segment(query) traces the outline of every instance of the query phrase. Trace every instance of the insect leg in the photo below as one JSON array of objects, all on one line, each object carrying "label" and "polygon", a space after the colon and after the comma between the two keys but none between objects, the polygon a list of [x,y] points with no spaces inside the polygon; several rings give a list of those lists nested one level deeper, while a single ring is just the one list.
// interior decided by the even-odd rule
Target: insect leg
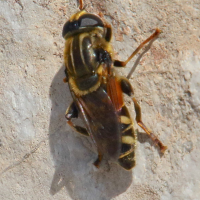
[{"label": "insect leg", "polygon": [[158,29],[156,29],[156,30],[152,35],[139,45],[136,49],[129,57],[126,61],[122,61],[116,60],[114,62],[114,66],[117,67],[125,67],[130,60],[144,47],[144,45],[148,43],[149,42],[150,42],[146,49],[145,49],[137,59],[129,74],[128,74],[127,78],[131,78],[130,77],[134,71],[143,55],[149,50],[152,44],[156,38],[157,38],[161,31]]},{"label": "insect leg", "polygon": [[124,78],[122,78],[120,79],[121,87],[122,91],[129,96],[130,96],[134,103],[135,110],[136,114],[136,121],[141,128],[150,136],[155,145],[159,146],[159,149],[160,147],[162,154],[167,148],[167,146],[164,146],[162,142],[158,139],[156,135],[146,127],[142,121],[141,110],[141,109],[137,101],[133,96],[133,89],[128,79]]},{"label": "insect leg", "polygon": [[93,163],[95,167],[99,168],[99,166],[102,160],[103,156],[99,151],[98,153],[98,157],[94,163]]},{"label": "insect leg", "polygon": [[73,129],[81,134],[86,135],[84,136],[89,136],[89,134],[85,128],[80,126],[75,125],[71,120],[73,118],[78,118],[78,109],[77,109],[75,104],[73,101],[66,111],[65,116],[67,120],[67,122]]},{"label": "insect leg", "polygon": [[112,29],[110,24],[105,24],[104,26],[106,29],[105,39],[107,42],[111,42],[110,41],[112,37]]},{"label": "insect leg", "polygon": [[82,10],[84,9],[83,4],[83,0],[79,0],[79,9]]},{"label": "insect leg", "polygon": [[68,75],[66,67],[64,71],[66,76],[63,80],[64,83],[67,83],[68,81]]},{"label": "insect leg", "polygon": [[141,108],[138,103],[136,99],[133,96],[132,99],[134,103],[136,114],[136,120],[138,124],[151,138],[155,144],[155,145],[159,146],[159,149],[160,147],[162,153],[164,153],[167,148],[167,146],[164,146],[162,142],[158,139],[156,135],[154,135],[154,133],[146,127],[142,121],[141,116]]}]

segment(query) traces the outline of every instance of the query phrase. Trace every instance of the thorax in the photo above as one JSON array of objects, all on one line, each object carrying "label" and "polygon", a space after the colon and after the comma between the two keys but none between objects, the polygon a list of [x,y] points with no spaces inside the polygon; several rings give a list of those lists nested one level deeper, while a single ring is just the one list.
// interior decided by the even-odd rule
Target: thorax
[{"label": "thorax", "polygon": [[101,84],[103,73],[106,69],[105,63],[101,63],[101,51],[107,51],[112,59],[113,52],[112,47],[109,42],[106,42],[104,38],[104,28],[95,28],[91,31],[80,31],[70,36],[66,40],[64,54],[64,60],[71,90],[80,96],[96,90]]}]

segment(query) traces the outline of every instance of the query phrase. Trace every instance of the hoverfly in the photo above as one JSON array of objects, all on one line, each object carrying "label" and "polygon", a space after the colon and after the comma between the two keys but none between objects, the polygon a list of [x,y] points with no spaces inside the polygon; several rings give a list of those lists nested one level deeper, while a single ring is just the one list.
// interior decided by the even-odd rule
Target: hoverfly
[{"label": "hoverfly", "polygon": [[[69,125],[78,132],[86,136],[91,136],[97,148],[98,154],[98,158],[93,164],[98,168],[103,156],[108,159],[116,162],[128,171],[135,166],[135,161],[136,133],[133,127],[133,122],[123,99],[123,93],[129,96],[133,101],[136,114],[136,121],[141,128],[148,134],[156,145],[164,152],[168,148],[143,124],[141,116],[141,109],[134,96],[133,89],[128,78],[117,76],[114,67],[125,67],[128,62],[132,59],[145,44],[150,43],[161,33],[158,29],[134,51],[131,55],[125,62],[114,59],[113,53],[113,49],[111,45],[112,31],[111,25],[104,21],[98,16],[85,11],[82,0],[79,0],[80,6],[80,11],[70,17],[69,21],[64,24],[62,35],[65,39],[64,62],[66,67],[65,71],[66,77],[63,82],[68,82],[73,101],[67,110],[65,116]],[[75,125],[71,120],[78,117],[80,115],[84,123],[85,127]]]}]

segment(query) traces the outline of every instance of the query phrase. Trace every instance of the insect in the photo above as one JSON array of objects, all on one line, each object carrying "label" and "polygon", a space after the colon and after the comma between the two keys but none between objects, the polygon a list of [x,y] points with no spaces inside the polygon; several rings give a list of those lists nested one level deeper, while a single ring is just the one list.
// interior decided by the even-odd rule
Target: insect
[{"label": "insect", "polygon": [[[136,114],[136,121],[141,128],[150,136],[153,141],[160,149],[162,153],[168,148],[146,127],[142,121],[141,113],[141,109],[134,95],[133,89],[128,78],[118,76],[115,72],[115,67],[125,67],[128,62],[132,59],[145,44],[153,42],[161,32],[158,29],[134,51],[131,55],[125,62],[114,59],[113,53],[113,49],[111,45],[112,31],[111,25],[104,21],[97,15],[86,12],[83,6],[83,1],[79,0],[80,6],[80,11],[70,17],[69,21],[64,24],[62,35],[65,39],[64,62],[66,67],[65,71],[66,77],[64,81],[68,83],[71,94],[73,98],[73,101],[67,110],[65,116],[69,125],[78,132],[86,136],[91,136],[97,148],[98,153],[98,157],[93,164],[98,168],[103,157],[116,162],[126,170],[132,169],[135,165],[136,132],[133,127],[133,122],[123,99],[123,93],[129,96],[133,101]],[[72,122],[72,118],[77,118],[80,116],[84,123],[85,127],[77,125]]]}]

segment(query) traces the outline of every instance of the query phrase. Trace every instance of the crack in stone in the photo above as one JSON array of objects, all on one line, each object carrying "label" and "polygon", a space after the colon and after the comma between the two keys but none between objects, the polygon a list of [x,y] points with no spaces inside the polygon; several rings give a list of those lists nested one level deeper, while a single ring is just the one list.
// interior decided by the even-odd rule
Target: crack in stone
[{"label": "crack in stone", "polygon": [[15,0],[15,2],[21,7],[22,11],[24,8],[22,3],[21,0]]},{"label": "crack in stone", "polygon": [[47,136],[46,138],[45,138],[36,145],[35,146],[31,151],[25,154],[22,158],[15,162],[14,162],[3,170],[2,171],[1,173],[0,171],[0,176],[1,176],[9,170],[19,165],[27,159],[28,159],[30,155],[36,152],[39,147],[40,147],[42,143],[46,141],[48,138]]}]

